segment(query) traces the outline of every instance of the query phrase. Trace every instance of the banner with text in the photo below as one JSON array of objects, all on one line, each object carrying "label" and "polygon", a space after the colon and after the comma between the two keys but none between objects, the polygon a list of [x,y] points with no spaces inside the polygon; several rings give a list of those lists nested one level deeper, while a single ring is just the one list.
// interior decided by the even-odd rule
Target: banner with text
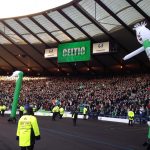
[{"label": "banner with text", "polygon": [[93,46],[93,54],[100,53],[110,52],[109,51],[109,42],[104,42],[100,43],[94,43]]},{"label": "banner with text", "polygon": [[82,42],[77,42],[69,43],[59,44],[58,49],[58,63],[67,62],[85,61],[89,61],[90,59],[90,53],[91,45],[91,41],[80,41]]},{"label": "banner with text", "polygon": [[57,48],[52,48],[48,49],[45,49],[45,52],[44,57],[47,58],[52,58],[57,57]]}]

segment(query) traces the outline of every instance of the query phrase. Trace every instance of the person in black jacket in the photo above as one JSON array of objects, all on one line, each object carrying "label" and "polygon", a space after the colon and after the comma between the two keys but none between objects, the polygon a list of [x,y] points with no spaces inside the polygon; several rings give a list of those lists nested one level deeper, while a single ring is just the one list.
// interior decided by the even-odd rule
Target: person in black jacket
[{"label": "person in black jacket", "polygon": [[76,124],[78,116],[78,111],[79,110],[75,109],[72,114],[73,121],[73,125],[76,126]]}]

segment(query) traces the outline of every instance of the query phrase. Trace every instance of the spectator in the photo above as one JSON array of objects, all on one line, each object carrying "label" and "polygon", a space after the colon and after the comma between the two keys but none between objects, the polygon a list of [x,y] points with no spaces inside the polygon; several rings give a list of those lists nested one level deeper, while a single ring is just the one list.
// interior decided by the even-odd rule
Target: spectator
[{"label": "spectator", "polygon": [[[72,77],[67,78],[61,77],[48,77],[50,78],[42,77],[24,77],[23,84],[20,96],[19,105],[27,103],[27,102],[34,106],[35,104],[37,110],[41,108],[47,110],[51,110],[57,104],[63,105],[66,111],[71,111],[73,105],[77,105],[78,108],[84,104],[90,106],[89,111],[95,112],[103,116],[109,116],[118,117],[126,115],[127,117],[127,110],[132,106],[134,106],[134,110],[137,116],[138,112],[140,106],[143,106],[144,110],[144,114],[150,110],[149,106],[148,106],[150,98],[150,94],[149,90],[150,84],[149,74],[138,74],[136,75],[129,75],[110,77],[101,78],[101,77],[84,78],[80,77]],[[1,85],[0,94],[0,102],[5,102],[5,104],[10,110],[13,97],[15,82],[13,81],[7,80],[7,77],[1,76],[0,79],[1,80],[0,87]]]}]

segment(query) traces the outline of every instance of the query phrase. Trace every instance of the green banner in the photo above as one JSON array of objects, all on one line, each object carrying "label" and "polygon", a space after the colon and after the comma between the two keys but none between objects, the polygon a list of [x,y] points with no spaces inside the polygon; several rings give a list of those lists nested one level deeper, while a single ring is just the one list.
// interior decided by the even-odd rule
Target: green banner
[{"label": "green banner", "polygon": [[91,43],[91,41],[80,41],[82,42],[77,42],[69,43],[59,44],[58,49],[58,63],[69,62],[84,61],[89,61],[90,59]]}]

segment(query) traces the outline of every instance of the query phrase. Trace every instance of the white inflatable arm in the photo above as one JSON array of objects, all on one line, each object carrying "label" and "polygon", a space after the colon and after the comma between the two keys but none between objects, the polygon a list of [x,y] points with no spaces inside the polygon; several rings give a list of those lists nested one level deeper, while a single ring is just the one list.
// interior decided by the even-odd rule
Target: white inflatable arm
[{"label": "white inflatable arm", "polygon": [[148,120],[147,125],[150,126],[150,121],[149,122]]},{"label": "white inflatable arm", "polygon": [[124,57],[123,60],[126,60],[131,58],[135,56],[136,55],[137,55],[145,50],[143,46],[138,49],[132,52]]},{"label": "white inflatable arm", "polygon": [[10,76],[13,77],[18,77],[20,72],[22,71],[14,71],[12,75]]}]

